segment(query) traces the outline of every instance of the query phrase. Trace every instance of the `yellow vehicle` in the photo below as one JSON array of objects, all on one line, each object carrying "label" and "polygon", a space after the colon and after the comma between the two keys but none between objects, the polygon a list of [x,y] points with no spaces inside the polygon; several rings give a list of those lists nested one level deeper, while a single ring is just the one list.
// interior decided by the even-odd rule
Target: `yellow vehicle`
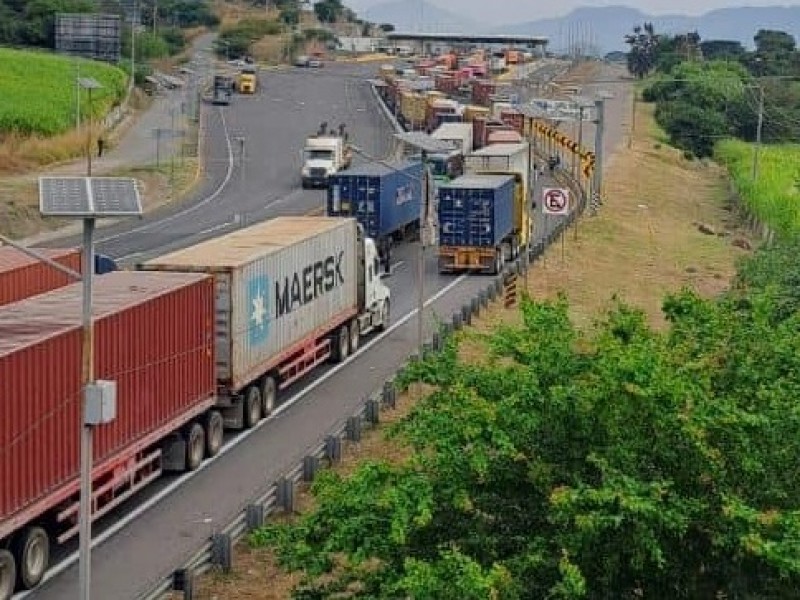
[{"label": "yellow vehicle", "polygon": [[236,84],[237,90],[240,94],[253,94],[256,92],[258,80],[255,69],[254,67],[244,67],[238,76],[237,85]]}]

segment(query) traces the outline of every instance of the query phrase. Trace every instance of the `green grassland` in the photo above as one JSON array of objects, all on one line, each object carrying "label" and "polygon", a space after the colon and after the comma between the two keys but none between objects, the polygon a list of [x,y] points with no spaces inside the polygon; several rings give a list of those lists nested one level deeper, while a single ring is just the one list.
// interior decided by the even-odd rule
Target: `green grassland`
[{"label": "green grassland", "polygon": [[[125,96],[127,74],[120,69],[104,63],[56,55],[51,53],[0,48],[0,133],[12,132],[25,135],[38,135],[49,136],[61,133],[74,126],[76,117],[76,76],[95,78],[104,88],[92,91],[91,113],[95,116],[102,116]],[[90,108],[86,91],[82,91],[81,114],[86,116]]]},{"label": "green grassland", "polygon": [[716,157],[728,170],[742,198],[752,212],[762,222],[781,235],[792,235],[800,233],[800,145],[794,144],[766,145],[762,147],[759,156],[757,181],[753,181],[752,174],[754,150],[753,144],[732,140],[725,140],[718,143],[715,150]]}]

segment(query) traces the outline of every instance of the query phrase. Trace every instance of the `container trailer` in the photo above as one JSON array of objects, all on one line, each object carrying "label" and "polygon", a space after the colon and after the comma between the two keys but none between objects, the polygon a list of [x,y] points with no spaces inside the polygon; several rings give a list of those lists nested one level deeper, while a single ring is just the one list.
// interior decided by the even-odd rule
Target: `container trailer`
[{"label": "container trailer", "polygon": [[469,123],[442,123],[431,135],[432,137],[439,140],[453,143],[458,151],[465,155],[473,151],[473,126]]},{"label": "container trailer", "polygon": [[[76,281],[68,275],[46,263],[28,255],[11,246],[1,246],[0,251],[0,306],[14,302],[68,285]],[[37,252],[58,263],[76,272],[81,273],[81,252],[79,248],[62,248],[58,249],[40,248],[31,248]],[[116,263],[108,257],[98,254],[95,258],[95,274],[103,274],[117,269]]]},{"label": "container trailer", "polygon": [[520,237],[515,214],[518,201],[518,185],[513,175],[466,175],[437,186],[437,205],[439,228],[439,256],[438,261],[440,274],[466,270],[495,274],[501,273],[505,260],[512,257],[514,248],[520,245]]},{"label": "container trailer", "polygon": [[[94,363],[96,379],[116,381],[116,419],[96,428],[94,437],[93,518],[102,516],[167,470],[197,468],[205,455],[213,455],[223,446],[222,416],[214,409],[216,385],[214,373],[214,281],[206,275],[145,273],[119,271],[96,278],[93,291],[93,312],[95,343]],[[0,599],[5,600],[17,589],[31,589],[40,582],[48,567],[51,543],[62,543],[78,533],[79,485],[79,457],[82,405],[82,283],[77,283],[0,308]]]},{"label": "container trailer", "polygon": [[374,239],[377,244],[380,260],[388,270],[390,249],[394,242],[413,237],[418,234],[420,221],[422,180],[423,174],[421,161],[400,161],[385,165],[369,163],[359,165],[338,174],[332,179],[327,198],[327,215],[332,216],[355,217],[365,230],[366,235]]},{"label": "container trailer", "polygon": [[377,252],[374,241],[364,236],[362,228],[351,218],[285,216],[276,218],[149,261],[138,267],[147,270],[205,273],[213,277],[216,290],[216,373],[218,404],[227,427],[251,427],[274,409],[278,393],[327,360],[342,361],[358,349],[361,335],[385,328],[389,320],[390,292],[381,279]]}]

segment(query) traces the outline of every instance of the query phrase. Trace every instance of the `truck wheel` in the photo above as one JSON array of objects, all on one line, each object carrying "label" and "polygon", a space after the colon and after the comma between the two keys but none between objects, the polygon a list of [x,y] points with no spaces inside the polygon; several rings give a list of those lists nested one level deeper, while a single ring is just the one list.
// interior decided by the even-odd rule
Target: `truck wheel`
[{"label": "truck wheel", "polygon": [[244,403],[244,426],[249,429],[255,426],[261,418],[261,395],[259,387],[256,385],[251,385],[246,392]]},{"label": "truck wheel", "polygon": [[15,589],[16,581],[16,568],[13,555],[7,550],[0,549],[0,600],[10,600]]},{"label": "truck wheel", "polygon": [[190,427],[186,437],[186,470],[191,471],[196,470],[202,462],[205,455],[205,445],[206,445],[204,429],[200,423],[195,422]]},{"label": "truck wheel", "polygon": [[380,321],[376,327],[377,331],[382,331],[386,330],[390,319],[390,303],[388,300],[383,302],[380,311]]},{"label": "truck wheel", "polygon": [[25,529],[13,544],[14,554],[17,559],[17,583],[21,589],[32,589],[40,583],[49,565],[49,558],[50,544],[48,536],[44,529],[37,527],[30,527]]},{"label": "truck wheel", "polygon": [[220,411],[212,410],[206,415],[205,430],[205,448],[207,457],[213,457],[218,454],[223,444],[224,438],[224,421]]},{"label": "truck wheel", "polygon": [[343,325],[331,338],[332,350],[331,358],[333,362],[342,362],[348,357],[349,343],[349,331],[347,325]]},{"label": "truck wheel", "polygon": [[349,348],[349,352],[351,355],[356,353],[359,347],[360,337],[360,329],[356,320],[353,320],[350,325]]},{"label": "truck wheel", "polygon": [[262,381],[261,388],[262,410],[264,416],[271,414],[275,408],[277,396],[277,387],[275,378],[269,375],[265,375]]}]

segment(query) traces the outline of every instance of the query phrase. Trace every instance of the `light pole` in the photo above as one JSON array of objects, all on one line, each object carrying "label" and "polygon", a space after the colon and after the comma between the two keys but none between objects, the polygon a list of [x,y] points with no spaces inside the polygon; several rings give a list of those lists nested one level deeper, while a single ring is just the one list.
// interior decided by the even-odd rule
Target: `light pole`
[{"label": "light pole", "polygon": [[116,390],[114,381],[94,381],[94,337],[92,313],[92,285],[94,266],[93,236],[96,219],[106,217],[141,216],[142,208],[135,180],[126,178],[56,177],[39,177],[40,213],[44,216],[81,219],[83,223],[82,277],[83,289],[82,318],[83,331],[81,380],[84,392],[80,428],[80,487],[79,526],[79,599],[86,600],[90,599],[93,442],[93,427],[113,421],[116,415]]},{"label": "light pole", "polygon": [[77,79],[79,89],[86,89],[88,93],[88,122],[87,145],[87,177],[92,177],[92,149],[91,145],[92,137],[92,90],[97,89],[102,89],[102,85],[98,81],[93,78],[86,77],[82,77]]}]

